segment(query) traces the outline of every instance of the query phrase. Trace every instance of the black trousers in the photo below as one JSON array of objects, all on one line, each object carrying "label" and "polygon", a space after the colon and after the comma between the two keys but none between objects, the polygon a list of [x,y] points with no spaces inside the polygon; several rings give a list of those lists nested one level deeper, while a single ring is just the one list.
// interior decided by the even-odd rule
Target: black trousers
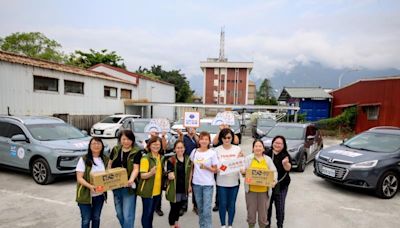
[{"label": "black trousers", "polygon": [[270,204],[268,210],[267,217],[267,221],[271,224],[272,209],[272,205],[275,204],[276,213],[277,225],[278,228],[282,228],[283,226],[284,219],[285,213],[285,202],[288,190],[288,186],[279,186],[279,190],[274,189],[272,195],[270,199]]},{"label": "black trousers", "polygon": [[182,201],[175,203],[170,203],[171,208],[169,214],[168,221],[169,219],[169,225],[171,226],[175,224],[179,219],[180,213],[180,211],[184,202]]}]

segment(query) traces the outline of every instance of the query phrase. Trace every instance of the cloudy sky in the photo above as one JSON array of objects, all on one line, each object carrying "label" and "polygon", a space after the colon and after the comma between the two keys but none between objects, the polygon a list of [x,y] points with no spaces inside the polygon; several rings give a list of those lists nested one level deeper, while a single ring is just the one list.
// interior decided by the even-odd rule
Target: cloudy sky
[{"label": "cloudy sky", "polygon": [[209,57],[217,57],[219,52],[219,36],[221,27],[225,26],[225,53],[230,61],[254,61],[253,78],[273,77],[276,71],[290,71],[291,67],[297,63],[318,62],[326,66],[339,69],[356,67],[374,69],[395,68],[400,69],[400,1],[370,0],[306,0],[214,1],[203,0],[199,1],[114,1],[40,0],[12,1],[0,0],[0,38],[15,32],[39,31],[62,44],[64,53],[68,53],[75,50],[106,49],[115,51],[124,58],[128,69],[134,71],[140,66],[148,67],[154,64],[162,65],[165,69],[181,69],[189,79],[202,76],[198,63]]}]

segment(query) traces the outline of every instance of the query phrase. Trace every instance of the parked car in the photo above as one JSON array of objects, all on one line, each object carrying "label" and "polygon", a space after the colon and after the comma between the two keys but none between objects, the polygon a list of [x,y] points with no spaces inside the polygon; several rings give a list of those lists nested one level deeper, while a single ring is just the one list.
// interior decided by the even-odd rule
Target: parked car
[{"label": "parked car", "polygon": [[280,135],[284,136],[287,142],[287,146],[288,152],[291,157],[292,161],[292,168],[298,170],[296,171],[303,172],[305,169],[307,164],[314,159],[319,150],[323,149],[323,140],[319,130],[315,126],[314,124],[308,123],[304,124],[296,123],[277,123],[262,139],[264,145],[268,150],[271,145],[272,140],[275,136]]},{"label": "parked car", "polygon": [[129,119],[133,119],[140,118],[140,116],[138,115],[112,115],[107,117],[101,121],[93,125],[90,131],[91,136],[103,137],[112,138],[117,137],[119,129],[124,121],[126,121]]},{"label": "parked car", "polygon": [[242,127],[246,127],[245,126],[241,126],[239,119],[235,118],[235,120],[234,125],[230,126],[235,135],[237,135],[239,139],[239,144],[241,144],[242,136]]},{"label": "parked car", "polygon": [[187,134],[186,129],[183,125],[183,119],[181,119],[173,123],[172,127],[171,128],[171,133],[174,135],[178,135],[177,130],[180,129],[183,134]]},{"label": "parked car", "polygon": [[360,188],[374,190],[377,196],[388,199],[394,197],[399,188],[400,168],[400,128],[394,127],[387,127],[383,126],[372,128],[359,134],[339,145],[330,147],[319,152],[314,163],[314,173],[318,176],[330,181],[340,184]]},{"label": "parked car", "polygon": [[[75,169],[79,158],[87,153],[88,143],[91,138],[85,133],[57,118],[51,117],[46,117],[24,116],[19,117],[11,116],[0,116],[0,164],[12,168],[29,172],[37,184],[48,184],[52,182],[57,175],[64,175],[75,174]],[[105,154],[109,154],[109,147],[105,144]]]},{"label": "parked car", "polygon": [[212,125],[213,119],[203,118],[205,119],[200,119],[200,127],[196,129],[197,133],[199,133],[203,131],[209,132],[210,133],[211,141],[211,145],[214,138],[219,131],[219,127],[215,125]]},{"label": "parked car", "polygon": [[260,118],[256,119],[255,123],[252,128],[252,134],[253,138],[257,139],[262,137],[269,132],[270,129],[278,122],[274,121],[276,120],[263,118]]},{"label": "parked car", "polygon": [[[128,121],[122,125],[119,129],[119,131],[124,130],[132,130],[135,136],[135,145],[141,149],[144,149],[144,141],[148,139],[149,139],[149,133],[145,131],[145,127],[150,123],[151,119],[147,119],[141,118],[140,119],[136,119],[133,121]],[[173,148],[175,141],[176,143],[177,137],[172,134],[171,135],[171,131],[166,133],[166,138],[168,142],[167,147],[167,152],[172,152]]]}]

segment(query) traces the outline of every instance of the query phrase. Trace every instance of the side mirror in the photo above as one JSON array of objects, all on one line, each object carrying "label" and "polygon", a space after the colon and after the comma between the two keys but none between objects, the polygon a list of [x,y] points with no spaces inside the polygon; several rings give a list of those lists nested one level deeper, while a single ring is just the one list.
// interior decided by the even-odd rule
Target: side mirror
[{"label": "side mirror", "polygon": [[27,139],[25,135],[21,134],[18,134],[11,137],[12,142],[13,141],[16,142],[20,141],[18,142],[25,142],[29,143],[29,139]]},{"label": "side mirror", "polygon": [[85,130],[81,130],[82,133],[86,136],[88,136],[88,132]]},{"label": "side mirror", "polygon": [[310,135],[308,136],[307,137],[308,142],[309,141],[314,140],[315,136],[314,135]]},{"label": "side mirror", "polygon": [[342,140],[342,143],[346,143],[344,142],[348,141],[348,138],[346,138]]}]

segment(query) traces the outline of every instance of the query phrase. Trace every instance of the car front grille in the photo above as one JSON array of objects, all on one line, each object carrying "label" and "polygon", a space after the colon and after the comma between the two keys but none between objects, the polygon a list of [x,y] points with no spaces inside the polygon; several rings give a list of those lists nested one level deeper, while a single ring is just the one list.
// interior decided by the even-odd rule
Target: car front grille
[{"label": "car front grille", "polygon": [[[317,166],[318,172],[319,173],[322,175],[335,179],[342,180],[345,178],[348,173],[348,169],[341,167],[334,166],[332,165],[319,162],[317,162]],[[321,171],[323,168],[324,167],[336,170],[335,171],[335,177],[328,176],[322,173]]]},{"label": "car front grille", "polygon": [[104,131],[105,130],[100,130],[94,129],[93,133],[94,131],[94,134],[98,135],[102,135]]}]

